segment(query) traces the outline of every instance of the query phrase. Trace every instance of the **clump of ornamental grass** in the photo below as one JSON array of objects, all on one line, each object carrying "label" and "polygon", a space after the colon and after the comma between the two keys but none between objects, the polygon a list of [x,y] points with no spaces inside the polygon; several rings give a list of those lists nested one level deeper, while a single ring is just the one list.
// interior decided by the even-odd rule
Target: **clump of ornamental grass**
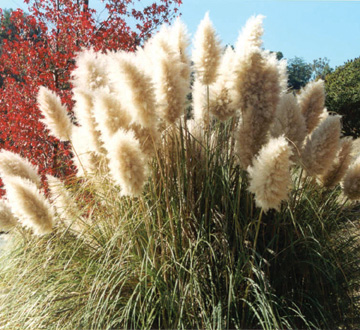
[{"label": "clump of ornamental grass", "polygon": [[[262,16],[251,17],[239,38],[235,50],[223,49],[207,14],[196,35],[192,68],[186,48],[189,43],[185,28],[179,20],[174,27],[165,27],[137,53],[98,54],[91,50],[78,55],[78,67],[74,72],[75,122],[71,122],[56,96],[46,89],[40,89],[39,104],[50,133],[70,142],[78,174],[64,182],[52,176],[47,176],[48,188],[36,184],[37,171],[27,161],[2,152],[0,156],[9,163],[0,165],[0,172],[8,189],[7,200],[0,204],[0,227],[9,232],[11,240],[0,254],[0,324],[6,328],[84,328],[88,329],[149,328],[314,328],[357,327],[356,296],[360,284],[359,243],[355,229],[360,188],[359,161],[351,158],[351,141],[340,137],[340,118],[324,113],[322,83],[313,83],[297,97],[286,93],[284,64],[262,49]],[[185,90],[190,87],[190,73],[196,71],[192,89],[194,120],[184,114],[188,106]]]}]

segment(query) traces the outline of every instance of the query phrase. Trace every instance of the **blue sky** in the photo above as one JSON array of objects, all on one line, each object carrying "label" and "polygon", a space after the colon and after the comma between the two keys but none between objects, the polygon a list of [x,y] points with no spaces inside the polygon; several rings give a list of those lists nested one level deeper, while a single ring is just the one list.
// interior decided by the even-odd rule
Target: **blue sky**
[{"label": "blue sky", "polygon": [[[264,48],[274,51],[282,51],[286,58],[292,58],[296,56],[302,57],[309,62],[320,57],[326,57],[330,59],[330,65],[333,67],[341,65],[346,61],[360,56],[360,1],[309,1],[303,0],[299,1],[283,0],[183,0],[183,4],[180,8],[182,19],[188,27],[190,33],[194,35],[197,27],[205,12],[209,11],[210,16],[224,44],[234,44],[241,29],[249,17],[255,14],[262,14],[266,16],[264,23],[265,32],[264,37]],[[22,0],[0,0],[0,8],[19,7],[26,8]],[[90,0],[90,5],[101,10],[102,5],[100,0]],[[154,2],[151,0],[147,0],[143,3]]]}]

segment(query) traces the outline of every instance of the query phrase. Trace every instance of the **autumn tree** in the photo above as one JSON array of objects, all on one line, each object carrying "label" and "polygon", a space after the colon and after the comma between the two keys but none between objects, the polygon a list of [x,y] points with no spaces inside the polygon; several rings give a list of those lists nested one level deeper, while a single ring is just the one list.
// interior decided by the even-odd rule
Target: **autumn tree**
[{"label": "autumn tree", "polygon": [[2,84],[0,88],[0,148],[18,152],[40,167],[42,174],[49,173],[58,176],[65,176],[73,172],[70,159],[69,146],[48,135],[40,120],[40,113],[36,103],[36,96],[40,86],[46,86],[58,94],[71,113],[73,102],[71,98],[71,73],[75,66],[75,59],[77,52],[84,48],[92,48],[97,51],[120,50],[132,51],[154,32],[159,25],[174,18],[182,0],[155,0],[152,5],[139,8],[140,0],[105,0],[106,17],[98,21],[96,10],[92,8],[88,0],[24,0],[28,5],[28,15],[19,9],[8,12],[0,12],[0,21],[8,24],[1,24],[2,41],[0,59],[0,72]]}]

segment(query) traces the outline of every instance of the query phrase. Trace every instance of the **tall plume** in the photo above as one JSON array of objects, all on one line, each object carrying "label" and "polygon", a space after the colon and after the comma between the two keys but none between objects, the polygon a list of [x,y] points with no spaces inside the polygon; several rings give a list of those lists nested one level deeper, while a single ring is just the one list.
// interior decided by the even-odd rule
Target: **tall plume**
[{"label": "tall plume", "polygon": [[331,167],[320,179],[323,185],[328,188],[331,188],[338,184],[344,176],[351,163],[352,159],[351,153],[352,149],[352,138],[342,138],[340,141],[340,148],[336,157]]},{"label": "tall plume", "polygon": [[192,55],[192,60],[193,60],[197,78],[204,85],[211,85],[216,79],[218,73],[218,69],[220,62],[221,52],[222,50],[220,42],[217,36],[216,32],[210,19],[208,13],[206,13],[205,17],[200,23],[194,38],[194,49]]},{"label": "tall plume", "polygon": [[5,182],[8,178],[15,177],[19,177],[28,180],[32,182],[39,188],[41,184],[41,179],[38,173],[38,169],[33,165],[26,159],[22,157],[18,154],[3,149],[0,153],[0,174]]},{"label": "tall plume", "polygon": [[249,191],[255,194],[255,199],[257,206],[261,207],[265,212],[270,209],[279,209],[282,200],[288,199],[288,191],[291,184],[290,167],[289,157],[291,156],[291,150],[285,138],[282,136],[271,140],[260,151],[258,156],[254,161],[253,166],[248,168],[249,176],[250,180]]},{"label": "tall plume", "polygon": [[128,111],[133,114],[134,121],[136,121],[144,127],[158,126],[158,118],[156,114],[155,103],[155,97],[153,85],[151,82],[151,78],[144,73],[136,62],[135,55],[127,53],[120,53],[112,56],[112,65],[113,69],[110,73],[111,80],[116,91],[122,102],[127,105]]},{"label": "tall plume", "polygon": [[321,119],[322,114],[324,109],[325,98],[324,81],[319,79],[318,81],[310,82],[303,88],[298,96],[298,101],[302,112],[305,118],[307,131],[309,135],[318,125]]},{"label": "tall plume", "polygon": [[230,93],[231,84],[233,76],[233,64],[235,53],[232,48],[228,46],[225,51],[221,59],[219,74],[217,79],[215,83],[211,86],[210,91],[210,110],[211,114],[219,119],[219,120],[224,121],[228,119],[234,115],[237,109],[233,105]]},{"label": "tall plume", "polygon": [[146,165],[143,153],[142,153],[139,142],[131,131],[127,131],[119,130],[112,138],[108,147],[108,152],[110,173],[115,182],[121,186],[121,195],[131,195],[129,196],[139,195],[142,191],[143,186],[146,178]]},{"label": "tall plume", "polygon": [[291,93],[287,94],[284,94],[281,98],[275,113],[275,117],[270,130],[272,137],[278,137],[281,135],[283,135],[291,141],[290,146],[292,147],[294,156],[300,155],[300,151],[302,147],[302,144],[305,138],[307,133],[306,128],[305,119],[301,112],[300,108],[298,104],[295,96]]},{"label": "tall plume", "polygon": [[8,231],[15,227],[17,225],[17,221],[13,214],[12,215],[11,209],[7,201],[3,200],[0,200],[0,230],[3,231]]},{"label": "tall plume", "polygon": [[344,178],[342,182],[342,186],[344,194],[347,197],[351,200],[360,200],[360,157],[357,157],[357,158],[349,168],[346,173]]},{"label": "tall plume", "polygon": [[31,228],[35,234],[40,235],[46,234],[51,232],[54,224],[54,212],[49,202],[41,193],[33,182],[19,177],[11,177],[6,180],[5,185],[9,202],[13,213],[25,227]]},{"label": "tall plume", "polygon": [[73,83],[76,88],[83,89],[90,93],[95,90],[99,88],[109,87],[108,75],[106,69],[107,65],[106,60],[106,55],[104,55],[91,49],[89,50],[85,50],[81,52],[77,55],[76,62],[77,68],[73,72]]},{"label": "tall plume", "polygon": [[341,131],[340,116],[329,116],[315,129],[311,135],[307,137],[302,154],[302,162],[308,175],[312,176],[321,175],[330,169],[333,162],[339,149],[340,131]]},{"label": "tall plume", "polygon": [[71,137],[73,124],[72,124],[68,114],[67,108],[63,105],[62,105],[60,97],[45,87],[41,86],[38,93],[37,100],[40,109],[45,118],[41,120],[50,131],[51,135],[55,136],[57,138],[62,141],[68,141]]}]

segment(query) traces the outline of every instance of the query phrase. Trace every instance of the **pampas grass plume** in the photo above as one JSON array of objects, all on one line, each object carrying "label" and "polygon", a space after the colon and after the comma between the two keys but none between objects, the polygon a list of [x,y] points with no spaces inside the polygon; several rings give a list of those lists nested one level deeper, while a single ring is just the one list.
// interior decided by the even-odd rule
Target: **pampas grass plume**
[{"label": "pampas grass plume", "polygon": [[331,169],[324,174],[321,178],[321,181],[324,186],[328,188],[332,188],[341,181],[350,165],[352,158],[351,152],[352,150],[352,138],[344,138],[340,140],[340,148],[335,160],[332,165]]},{"label": "pampas grass plume", "polygon": [[317,80],[309,83],[303,88],[298,96],[298,101],[302,112],[305,118],[307,130],[308,134],[309,134],[316,128],[320,121],[323,113],[325,99],[324,80]]},{"label": "pampas grass plume", "polygon": [[340,116],[329,116],[315,129],[311,135],[307,137],[302,153],[302,162],[309,176],[321,175],[330,169],[333,162],[339,149],[340,131],[341,131]]},{"label": "pampas grass plume", "polygon": [[351,200],[360,200],[360,157],[357,157],[357,158],[349,168],[346,173],[344,178],[342,182],[343,194]]},{"label": "pampas grass plume", "polygon": [[8,231],[15,227],[17,223],[17,221],[13,214],[12,215],[11,209],[7,202],[1,199],[0,204],[0,230],[3,231]]},{"label": "pampas grass plume", "polygon": [[50,133],[61,141],[66,141],[70,140],[73,125],[68,115],[68,112],[65,106],[62,105],[61,101],[59,96],[45,87],[41,86],[38,93],[37,100],[40,109],[44,117],[41,121],[43,122],[50,131]]},{"label": "pampas grass plume", "polygon": [[255,194],[255,199],[257,206],[261,207],[265,212],[271,209],[279,209],[282,200],[287,199],[289,187],[291,184],[291,179],[289,167],[290,165],[289,157],[291,156],[291,151],[284,135],[270,140],[260,151],[258,157],[253,161],[253,166],[248,168],[250,182],[249,191]]},{"label": "pampas grass plume", "polygon": [[111,80],[116,91],[123,104],[126,104],[129,112],[133,117],[133,121],[138,123],[145,127],[158,126],[158,118],[156,114],[155,101],[155,94],[153,85],[150,77],[140,70],[139,65],[136,61],[135,55],[128,53],[120,53],[112,56],[111,61],[113,69],[110,73]]},{"label": "pampas grass plume", "polygon": [[28,180],[34,183],[39,188],[41,184],[41,179],[38,173],[37,168],[33,165],[26,159],[22,157],[18,154],[3,149],[0,153],[0,174],[5,182],[8,178],[15,177],[20,177]]},{"label": "pampas grass plume", "polygon": [[192,55],[192,61],[193,59],[196,75],[200,81],[204,85],[210,85],[216,80],[218,69],[220,62],[222,48],[208,13],[206,13],[205,17],[200,23],[194,38],[194,49]]},{"label": "pampas grass plume", "polygon": [[108,74],[106,69],[107,65],[106,60],[106,55],[96,52],[92,49],[81,51],[77,56],[76,61],[77,68],[72,72],[73,76],[73,82],[75,87],[88,90],[90,92],[100,88],[109,87]]},{"label": "pampas grass plume", "polygon": [[300,154],[301,147],[304,140],[306,136],[306,128],[305,119],[301,112],[300,108],[297,102],[296,97],[291,93],[287,93],[289,94],[284,94],[281,98],[275,113],[275,117],[270,130],[272,137],[278,137],[283,134],[287,138],[293,143],[292,148],[294,152],[294,156]]},{"label": "pampas grass plume", "polygon": [[5,185],[9,202],[13,213],[25,227],[29,227],[38,235],[48,234],[52,231],[54,220],[54,212],[50,204],[37,188],[35,184],[28,180],[17,177],[11,177],[6,180]]},{"label": "pampas grass plume", "polygon": [[119,130],[108,143],[108,151],[110,173],[115,182],[121,186],[121,195],[131,195],[129,196],[139,195],[142,191],[143,186],[146,178],[146,166],[144,156],[141,150],[139,142],[131,131]]},{"label": "pampas grass plume", "polygon": [[105,141],[109,139],[116,133],[118,129],[123,128],[128,128],[132,120],[132,116],[128,112],[118,98],[114,95],[105,90],[102,90],[98,92],[94,98],[94,104],[93,111],[95,120],[98,128],[101,132],[102,140]]},{"label": "pampas grass plume", "polygon": [[260,48],[262,45],[262,36],[264,32],[263,25],[263,19],[266,17],[262,15],[256,15],[258,16],[253,16],[248,19],[240,34],[236,43],[235,48],[236,52],[245,52],[249,47],[253,47]]}]

